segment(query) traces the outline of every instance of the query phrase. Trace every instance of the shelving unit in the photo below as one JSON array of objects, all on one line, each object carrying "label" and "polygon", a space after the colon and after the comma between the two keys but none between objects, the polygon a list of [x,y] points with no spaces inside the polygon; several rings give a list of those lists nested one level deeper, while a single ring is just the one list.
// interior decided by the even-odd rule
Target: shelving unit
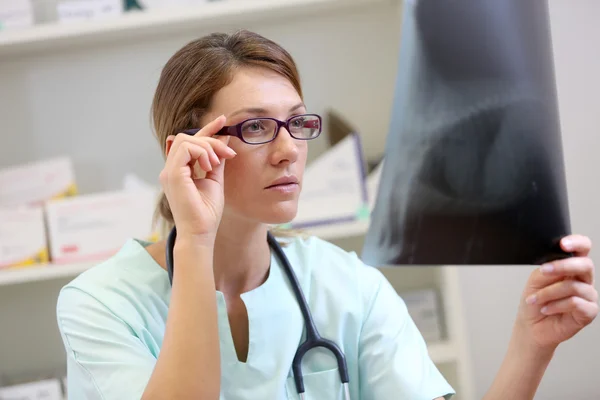
[{"label": "shelving unit", "polygon": [[[0,32],[0,104],[10,104],[10,110],[0,108],[0,117],[7,132],[25,132],[24,138],[11,134],[6,145],[11,154],[0,153],[0,159],[10,163],[25,161],[51,153],[73,155],[77,176],[88,190],[104,190],[102,178],[113,183],[132,165],[152,179],[159,168],[160,157],[146,158],[147,150],[139,136],[126,134],[143,130],[129,119],[147,121],[147,105],[156,74],[172,51],[190,39],[214,30],[227,30],[243,27],[256,30],[280,42],[297,57],[303,78],[307,100],[318,113],[331,106],[351,117],[363,135],[370,136],[365,145],[383,148],[392,91],[400,20],[399,0],[220,0],[192,8],[130,13],[118,18],[81,24],[39,26],[29,29]],[[0,271],[0,324],[4,328],[0,346],[0,378],[60,370],[64,367],[62,344],[56,330],[54,315],[56,295],[64,284],[95,264],[49,265]],[[431,357],[459,392],[455,400],[473,400],[467,345],[464,340],[458,281],[453,267],[422,270],[381,267],[382,272],[399,291],[411,286],[437,288],[441,295],[447,327],[444,341],[427,344]],[[309,233],[333,242],[350,251],[359,251],[369,224],[368,220],[311,228]],[[114,125],[90,124],[87,109],[100,109],[116,120]],[[375,65],[381,70],[363,80],[357,78]],[[82,135],[88,135],[94,142],[76,140]],[[106,163],[106,153],[115,157],[117,161]],[[363,101],[374,97],[378,101]]]},{"label": "shelving unit", "polygon": [[247,0],[219,0],[185,8],[167,8],[159,10],[129,12],[117,17],[109,17],[103,20],[92,21],[83,23],[52,23],[28,28],[9,30],[0,32],[0,58],[19,55],[36,54],[76,46],[116,42],[122,39],[140,39],[145,40],[163,35],[172,35],[188,31],[202,25],[202,29],[217,28],[221,26],[241,23],[257,19],[264,21],[273,21],[283,18],[303,18],[354,9],[358,7],[372,6],[376,3],[390,3],[395,0]]}]

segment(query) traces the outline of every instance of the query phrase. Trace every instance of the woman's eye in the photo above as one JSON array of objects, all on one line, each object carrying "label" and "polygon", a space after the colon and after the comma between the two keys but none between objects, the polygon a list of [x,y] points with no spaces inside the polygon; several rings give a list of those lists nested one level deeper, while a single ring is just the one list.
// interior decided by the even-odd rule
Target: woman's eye
[{"label": "woman's eye", "polygon": [[296,119],[292,121],[292,126],[298,128],[302,128],[304,125],[304,119],[299,118],[301,119]]},{"label": "woman's eye", "polygon": [[252,121],[254,122],[250,122],[244,125],[243,130],[246,132],[256,132],[261,130],[264,128],[262,123],[259,121]]}]

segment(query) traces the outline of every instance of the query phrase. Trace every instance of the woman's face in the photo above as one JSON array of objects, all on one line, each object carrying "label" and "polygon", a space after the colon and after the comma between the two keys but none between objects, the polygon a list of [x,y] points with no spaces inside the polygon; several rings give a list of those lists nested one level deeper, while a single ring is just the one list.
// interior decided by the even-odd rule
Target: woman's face
[{"label": "woman's face", "polygon": [[[242,142],[238,137],[231,137],[229,145],[237,154],[236,158],[226,161],[224,173],[225,187],[225,201],[224,218],[239,218],[252,222],[275,224],[290,222],[295,216],[297,209],[307,155],[307,141],[293,139],[283,126],[274,141],[258,145],[252,145]],[[301,98],[290,82],[284,77],[270,70],[255,68],[245,68],[238,71],[230,84],[223,88],[214,96],[210,111],[202,120],[203,125],[223,114],[227,119],[226,125],[231,126],[250,118],[267,117],[285,121],[292,116],[307,112]],[[285,185],[276,185],[278,179],[293,182]]]}]

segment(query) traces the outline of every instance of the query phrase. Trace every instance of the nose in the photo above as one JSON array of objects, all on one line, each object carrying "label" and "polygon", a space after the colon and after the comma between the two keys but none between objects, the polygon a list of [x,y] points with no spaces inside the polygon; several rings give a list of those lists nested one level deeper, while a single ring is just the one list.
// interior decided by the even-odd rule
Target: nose
[{"label": "nose", "polygon": [[285,127],[281,127],[276,139],[271,143],[272,149],[270,157],[272,165],[278,165],[282,163],[287,163],[292,164],[298,159],[299,151],[299,144],[297,140],[293,138]]}]

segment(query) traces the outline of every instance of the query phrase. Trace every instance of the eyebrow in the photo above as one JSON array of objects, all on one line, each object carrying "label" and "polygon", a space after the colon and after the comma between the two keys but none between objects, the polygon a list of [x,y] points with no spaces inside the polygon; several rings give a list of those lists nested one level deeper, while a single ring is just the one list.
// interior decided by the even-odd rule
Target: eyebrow
[{"label": "eyebrow", "polygon": [[[254,107],[252,108],[244,108],[236,111],[229,116],[229,118],[231,118],[235,116],[243,113],[254,114],[267,114],[268,112],[266,109],[258,107]],[[295,111],[306,106],[305,105],[302,101],[294,106],[289,110],[290,113]]]}]

